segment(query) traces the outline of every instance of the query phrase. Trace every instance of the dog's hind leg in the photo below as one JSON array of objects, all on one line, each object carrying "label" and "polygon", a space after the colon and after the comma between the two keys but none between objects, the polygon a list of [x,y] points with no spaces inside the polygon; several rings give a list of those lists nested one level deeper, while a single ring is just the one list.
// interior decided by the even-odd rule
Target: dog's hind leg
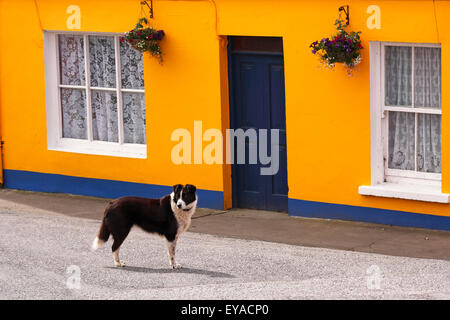
[{"label": "dog's hind leg", "polygon": [[119,253],[120,247],[127,236],[131,228],[131,227],[127,229],[126,229],[121,232],[118,232],[112,233],[114,240],[112,247],[113,258],[114,260],[114,265],[117,267],[124,267],[125,263],[119,259]]}]

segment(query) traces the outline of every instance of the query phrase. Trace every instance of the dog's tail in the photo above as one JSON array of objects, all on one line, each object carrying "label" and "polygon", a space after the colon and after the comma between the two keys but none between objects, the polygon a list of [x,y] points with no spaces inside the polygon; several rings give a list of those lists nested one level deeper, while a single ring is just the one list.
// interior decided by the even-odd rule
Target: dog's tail
[{"label": "dog's tail", "polygon": [[106,224],[105,225],[105,220],[103,219],[96,237],[93,242],[91,249],[94,251],[101,247],[109,238],[110,234],[110,232]]}]

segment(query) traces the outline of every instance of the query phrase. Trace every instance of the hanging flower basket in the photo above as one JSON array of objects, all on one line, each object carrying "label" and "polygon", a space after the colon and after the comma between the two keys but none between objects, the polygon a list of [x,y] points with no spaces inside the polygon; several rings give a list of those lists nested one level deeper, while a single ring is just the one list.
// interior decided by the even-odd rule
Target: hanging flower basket
[{"label": "hanging flower basket", "polygon": [[163,38],[165,34],[163,30],[157,30],[151,27],[144,27],[143,23],[147,24],[148,22],[146,18],[141,18],[136,25],[135,28],[125,33],[121,40],[123,42],[127,41],[131,47],[141,52],[148,52],[162,61],[162,52],[159,43]]},{"label": "hanging flower basket", "polygon": [[361,44],[360,31],[348,33],[345,29],[348,25],[343,25],[343,20],[336,20],[335,24],[338,32],[330,38],[324,38],[319,41],[313,42],[310,46],[312,49],[312,53],[318,55],[322,63],[328,68],[333,69],[336,63],[343,63],[345,66],[349,75],[351,75],[356,65],[358,65],[361,61],[361,51],[363,48]]}]

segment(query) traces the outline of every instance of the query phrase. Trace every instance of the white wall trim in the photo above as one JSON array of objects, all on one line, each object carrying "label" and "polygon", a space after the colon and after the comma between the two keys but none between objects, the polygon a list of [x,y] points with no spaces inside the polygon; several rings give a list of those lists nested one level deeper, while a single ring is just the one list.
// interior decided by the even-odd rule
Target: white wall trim
[{"label": "white wall trim", "polygon": [[147,158],[147,145],[127,144],[123,144],[101,141],[90,141],[66,138],[62,138],[49,147],[48,145],[48,150],[67,152],[85,154],[100,155],[133,158],[140,158],[144,159]]},{"label": "white wall trim", "polygon": [[381,85],[381,74],[380,70],[381,62],[381,43],[377,41],[369,41],[370,67],[370,133],[371,155],[371,185],[375,185],[384,182],[384,159],[382,121],[381,94],[382,90]]},{"label": "white wall trim", "polygon": [[364,195],[383,197],[405,199],[431,202],[446,203],[450,203],[450,194],[442,193],[440,185],[432,186],[434,185],[418,185],[390,183],[383,183],[378,185],[366,186],[359,186],[359,194]]}]

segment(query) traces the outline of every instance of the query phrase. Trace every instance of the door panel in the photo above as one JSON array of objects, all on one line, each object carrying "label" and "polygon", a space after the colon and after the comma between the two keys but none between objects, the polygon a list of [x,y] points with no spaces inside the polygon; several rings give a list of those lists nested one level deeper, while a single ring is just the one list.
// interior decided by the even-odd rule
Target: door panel
[{"label": "door panel", "polygon": [[[260,80],[263,72],[260,64],[249,57],[244,56],[240,56],[233,59],[234,63],[233,73],[234,81],[239,84],[234,88],[235,96],[235,104],[237,108],[234,113],[235,117],[235,124],[232,128],[246,131],[249,129],[258,129],[259,124],[263,121],[263,115],[258,111],[258,107],[263,104],[263,97],[257,93],[264,90],[263,84]],[[237,152],[235,152],[234,162],[238,172],[234,177],[234,201],[236,206],[247,208],[259,208],[260,203],[264,203],[264,186],[257,177],[259,174],[259,164],[250,164],[250,151],[257,150],[257,145],[246,138],[245,143],[245,164],[237,164]],[[235,144],[235,150],[239,147],[236,142]]]},{"label": "door panel", "polygon": [[281,60],[281,63],[270,63],[269,68],[269,82],[270,106],[269,104],[270,112],[270,128],[279,129],[279,169],[277,174],[270,177],[270,183],[268,183],[269,190],[267,190],[266,199],[266,208],[269,210],[276,210],[287,211],[287,196],[288,192],[287,177],[287,166],[286,143],[286,128],[285,105],[284,67]]}]

